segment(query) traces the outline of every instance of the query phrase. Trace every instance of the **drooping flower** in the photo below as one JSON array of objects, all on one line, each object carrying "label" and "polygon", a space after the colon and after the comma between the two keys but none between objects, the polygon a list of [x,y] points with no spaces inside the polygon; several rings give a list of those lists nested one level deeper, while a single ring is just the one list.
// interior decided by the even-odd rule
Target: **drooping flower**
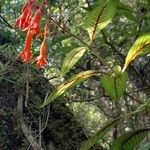
[{"label": "drooping flower", "polygon": [[46,40],[44,39],[41,45],[40,50],[40,54],[37,58],[37,62],[36,65],[37,67],[41,67],[45,65],[47,65],[46,56]]},{"label": "drooping flower", "polygon": [[14,26],[17,27],[17,26],[20,27],[21,30],[23,30],[23,29],[28,27],[30,25],[31,17],[32,19],[31,11],[31,7],[29,2],[27,2],[23,7],[21,15],[17,18],[17,19]]},{"label": "drooping flower", "polygon": [[33,34],[32,30],[28,30],[25,42],[25,44],[24,48],[20,54],[21,59],[26,62],[29,62],[32,56],[31,49],[31,45],[33,37],[34,34]]},{"label": "drooping flower", "polygon": [[37,58],[36,60],[37,60],[36,66],[39,67],[44,67],[42,66],[47,65],[46,56],[46,35],[48,31],[48,26],[46,23],[44,30],[44,39],[41,45],[40,50],[40,54]]},{"label": "drooping flower", "polygon": [[37,11],[35,13],[33,17],[30,22],[30,25],[26,28],[22,31],[25,31],[29,29],[33,30],[35,34],[38,34],[40,31],[40,22],[42,13],[42,9],[40,6]]},{"label": "drooping flower", "polygon": [[[45,65],[47,65],[46,56],[46,35],[48,32],[48,25],[46,24],[44,29],[44,33],[40,34],[40,24],[42,13],[42,8],[45,4],[46,7],[47,3],[46,0],[42,0],[42,2],[40,6],[36,1],[37,0],[28,0],[26,4],[23,6],[21,14],[16,21],[15,26],[15,27],[19,26],[22,31],[27,31],[27,35],[25,41],[25,45],[22,51],[19,56],[23,61],[28,62],[29,62],[32,56],[31,47],[32,40],[35,34],[36,35],[44,35],[44,38],[40,48],[40,54],[37,58],[36,60],[37,62],[36,66],[38,67],[42,67]],[[32,9],[35,8],[37,9],[33,17],[32,16]]]},{"label": "drooping flower", "polygon": [[21,59],[25,62],[29,62],[31,60],[32,54],[30,50],[28,48],[28,50],[24,48],[20,55]]}]

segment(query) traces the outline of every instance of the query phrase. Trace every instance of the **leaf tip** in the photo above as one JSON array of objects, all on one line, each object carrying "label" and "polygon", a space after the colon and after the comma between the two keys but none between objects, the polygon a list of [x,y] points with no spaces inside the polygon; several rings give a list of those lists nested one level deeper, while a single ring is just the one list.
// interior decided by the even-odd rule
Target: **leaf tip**
[{"label": "leaf tip", "polygon": [[121,72],[122,73],[124,73],[126,69],[126,66],[124,66]]},{"label": "leaf tip", "polygon": [[41,109],[45,107],[44,102],[39,108]]}]

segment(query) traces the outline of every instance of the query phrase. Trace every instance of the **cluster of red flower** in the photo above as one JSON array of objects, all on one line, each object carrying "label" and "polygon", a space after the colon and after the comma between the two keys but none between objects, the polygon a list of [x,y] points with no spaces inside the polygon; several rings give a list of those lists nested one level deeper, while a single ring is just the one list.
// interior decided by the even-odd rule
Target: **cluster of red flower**
[{"label": "cluster of red flower", "polygon": [[[47,1],[43,0],[41,5],[37,4],[36,0],[28,0],[24,6],[23,6],[21,14],[16,21],[15,26],[15,27],[19,26],[22,31],[27,31],[27,35],[25,41],[25,45],[22,51],[19,56],[20,56],[23,61],[28,62],[29,62],[32,56],[31,47],[32,40],[34,36],[34,35],[38,35],[41,31],[40,30],[40,22],[42,14],[42,6],[46,4],[46,2]],[[41,45],[40,50],[40,54],[36,59],[37,63],[36,64],[37,67],[41,67],[47,64],[46,57],[46,35],[48,32],[48,26],[46,23],[44,30],[44,39]],[[32,16],[32,10],[34,7],[35,5],[37,9],[33,17]]]}]

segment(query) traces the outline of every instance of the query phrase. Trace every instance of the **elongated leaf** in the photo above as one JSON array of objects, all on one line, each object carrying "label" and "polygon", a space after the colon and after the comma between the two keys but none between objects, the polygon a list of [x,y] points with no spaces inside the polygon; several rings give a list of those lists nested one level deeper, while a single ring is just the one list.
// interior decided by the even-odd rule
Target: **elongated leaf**
[{"label": "elongated leaf", "polygon": [[148,133],[149,131],[150,133],[150,129],[140,129],[132,131],[131,131],[122,135],[115,140],[113,142],[111,148],[111,150],[134,150],[134,149],[144,138]]},{"label": "elongated leaf", "polygon": [[132,21],[137,22],[137,20],[135,16],[134,15],[133,8],[121,2],[117,2],[117,13],[118,15],[122,15],[126,17],[127,18]]},{"label": "elongated leaf", "polygon": [[128,76],[126,72],[125,72],[117,76],[115,76],[103,75],[100,80],[100,82],[102,86],[106,92],[113,100],[117,100],[122,96],[125,91],[126,87],[126,83],[128,78]]},{"label": "elongated leaf", "polygon": [[63,76],[76,64],[78,60],[82,57],[86,50],[86,47],[79,47],[81,48],[77,48],[70,51],[66,56],[63,63],[61,70],[61,75]]},{"label": "elongated leaf", "polygon": [[80,150],[88,150],[93,146],[101,139],[107,134],[117,121],[119,121],[119,118],[115,119],[113,119],[113,120],[107,123],[106,124],[106,125],[99,130],[89,139],[81,146]]},{"label": "elongated leaf", "polygon": [[113,17],[116,11],[116,4],[114,0],[102,0],[100,1],[99,1],[94,5],[92,10],[88,12],[86,17],[85,18],[85,25],[89,33],[90,38],[91,42],[92,42],[96,34],[105,27],[106,27]]},{"label": "elongated leaf", "polygon": [[65,92],[65,91],[79,83],[85,80],[94,75],[100,74],[98,73],[100,72],[93,70],[88,70],[90,71],[85,71],[78,74],[74,76],[70,79],[56,88],[49,96],[44,102],[42,106],[41,107],[41,108],[45,106],[56,99],[57,98]]},{"label": "elongated leaf", "polygon": [[123,72],[124,72],[132,60],[134,60],[138,55],[143,54],[150,52],[150,33],[146,33],[148,34],[145,34],[139,37],[135,42],[131,48],[130,48],[125,61],[124,67],[122,71]]}]

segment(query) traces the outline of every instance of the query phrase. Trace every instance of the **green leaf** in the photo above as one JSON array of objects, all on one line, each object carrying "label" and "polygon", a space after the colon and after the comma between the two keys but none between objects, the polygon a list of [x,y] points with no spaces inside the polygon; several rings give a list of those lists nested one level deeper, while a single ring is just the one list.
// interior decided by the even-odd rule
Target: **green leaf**
[{"label": "green leaf", "polygon": [[126,87],[126,83],[128,78],[128,76],[126,72],[123,73],[116,76],[113,75],[115,74],[109,75],[111,76],[107,75],[102,75],[101,80],[100,78],[100,82],[102,86],[106,92],[113,100],[117,100],[122,96],[125,91]]},{"label": "green leaf", "polygon": [[86,50],[86,47],[79,47],[81,48],[77,48],[70,51],[66,56],[63,63],[61,70],[61,76],[63,76],[68,72],[69,72],[70,69],[76,64],[78,60],[82,57]]},{"label": "green leaf", "polygon": [[111,150],[134,150],[134,149],[145,137],[148,133],[149,131],[150,133],[150,129],[140,129],[132,131],[131,131],[122,135],[115,140],[113,142],[111,148]]},{"label": "green leaf", "polygon": [[89,139],[83,144],[79,150],[88,150],[93,146],[101,139],[108,133],[117,121],[119,121],[120,118],[115,118],[117,119],[114,119],[106,123],[106,125],[99,130]]},{"label": "green leaf", "polygon": [[137,22],[137,20],[133,14],[134,14],[133,9],[133,8],[129,6],[124,4],[124,3],[121,2],[117,2],[117,13],[118,15],[122,15],[126,17],[127,18],[132,21]]},{"label": "green leaf", "polygon": [[93,70],[89,70],[87,71],[81,72],[78,74],[74,76],[70,79],[65,82],[56,88],[48,97],[44,102],[41,107],[41,108],[47,105],[51,102],[53,101],[61,95],[67,90],[79,83],[85,80],[94,75],[100,74],[98,73],[100,72]]},{"label": "green leaf", "polygon": [[150,51],[150,33],[146,33],[148,34],[145,34],[139,37],[135,42],[131,48],[130,48],[126,58],[124,66],[122,72],[124,72],[132,60],[134,60],[137,56],[142,54],[149,53]]},{"label": "green leaf", "polygon": [[116,4],[114,0],[100,0],[102,1],[98,1],[93,7],[92,10],[88,12],[85,18],[84,22],[85,26],[89,33],[90,39],[91,43],[92,42],[96,34],[105,27],[106,27],[113,17],[116,11]]}]

